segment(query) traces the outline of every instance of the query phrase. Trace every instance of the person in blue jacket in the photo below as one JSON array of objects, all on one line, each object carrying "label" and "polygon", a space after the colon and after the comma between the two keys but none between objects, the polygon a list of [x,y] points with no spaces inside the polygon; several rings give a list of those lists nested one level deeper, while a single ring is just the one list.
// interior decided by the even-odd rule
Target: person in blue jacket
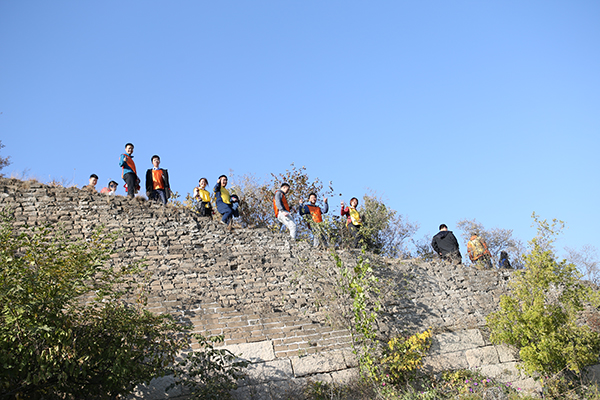
[{"label": "person in blue jacket", "polygon": [[306,215],[310,215],[313,222],[308,225],[313,234],[313,247],[319,247],[319,238],[326,248],[328,246],[328,241],[324,231],[322,214],[326,214],[328,211],[328,201],[326,196],[323,200],[323,207],[316,206],[317,196],[315,193],[310,193],[308,203],[304,204],[302,199],[300,202],[299,213],[301,216]]}]

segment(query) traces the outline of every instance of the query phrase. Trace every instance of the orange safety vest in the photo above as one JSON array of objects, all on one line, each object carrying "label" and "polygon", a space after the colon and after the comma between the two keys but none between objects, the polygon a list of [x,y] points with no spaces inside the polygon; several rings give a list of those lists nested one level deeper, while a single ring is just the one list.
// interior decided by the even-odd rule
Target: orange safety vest
[{"label": "orange safety vest", "polygon": [[163,174],[163,170],[161,169],[157,169],[159,170],[152,170],[153,188],[154,190],[161,189],[165,189]]},{"label": "orange safety vest", "polygon": [[[289,206],[286,198],[285,193],[282,192],[282,202],[285,209],[284,211],[288,211],[289,213]],[[273,201],[273,205],[276,219],[278,216],[279,211],[276,205],[275,197],[274,195]]]},{"label": "orange safety vest", "polygon": [[[125,157],[125,162],[129,168],[133,170],[133,172],[137,175],[136,167],[134,162],[132,158],[127,154],[123,154]],[[124,176],[124,165],[122,168],[122,179]]]},{"label": "orange safety vest", "polygon": [[320,207],[311,205],[307,205],[309,211],[312,217],[314,222],[319,223],[323,221],[322,216],[322,212]]}]

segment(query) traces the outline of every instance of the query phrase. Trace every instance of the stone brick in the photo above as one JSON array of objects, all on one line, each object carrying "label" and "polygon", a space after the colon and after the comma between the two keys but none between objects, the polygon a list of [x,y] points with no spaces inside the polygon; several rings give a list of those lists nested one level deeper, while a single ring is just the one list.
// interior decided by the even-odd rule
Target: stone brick
[{"label": "stone brick", "polygon": [[334,352],[329,352],[326,354],[316,354],[304,357],[294,358],[292,360],[292,364],[295,376],[299,377],[319,372],[326,372],[339,370],[347,368],[343,353],[339,351]]}]

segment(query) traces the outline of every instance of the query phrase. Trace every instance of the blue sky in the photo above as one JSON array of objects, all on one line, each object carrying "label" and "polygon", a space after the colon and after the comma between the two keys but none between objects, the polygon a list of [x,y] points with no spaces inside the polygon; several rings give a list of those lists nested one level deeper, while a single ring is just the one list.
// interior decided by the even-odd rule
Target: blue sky
[{"label": "blue sky", "polygon": [[596,1],[212,1],[0,1],[0,139],[5,146],[0,155],[10,155],[13,163],[3,173],[27,174],[45,181],[64,178],[82,187],[91,173],[100,175],[99,188],[112,179],[121,183],[118,159],[126,142],[135,143],[135,160],[140,171],[151,167],[150,156],[158,153],[169,172],[173,190],[189,193],[202,175],[213,185],[221,173],[254,174],[261,179],[286,170],[292,164],[306,167],[311,177],[331,182],[345,200],[374,191],[386,198],[387,204],[422,227],[415,237],[436,233],[440,222],[452,228],[458,220],[475,218],[487,228],[513,229],[515,236],[528,241],[534,234],[530,216],[534,211],[544,218],[560,218],[569,224],[560,246],[598,245],[594,226],[599,220],[597,151],[600,139],[600,3]]}]

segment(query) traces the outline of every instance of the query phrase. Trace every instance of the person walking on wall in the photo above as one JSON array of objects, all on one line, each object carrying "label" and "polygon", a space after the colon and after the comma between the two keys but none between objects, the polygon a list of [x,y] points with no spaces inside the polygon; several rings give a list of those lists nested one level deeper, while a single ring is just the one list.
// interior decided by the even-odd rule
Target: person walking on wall
[{"label": "person walking on wall", "polygon": [[302,216],[305,215],[310,215],[314,224],[310,222],[309,227],[313,234],[313,246],[318,247],[320,239],[326,248],[328,246],[328,241],[324,231],[322,214],[326,214],[328,211],[328,201],[327,197],[324,197],[323,202],[323,207],[316,206],[317,196],[315,193],[309,193],[309,202],[303,205],[303,200],[300,200],[299,214]]},{"label": "person walking on wall", "polygon": [[445,224],[441,224],[439,228],[440,231],[434,236],[433,236],[431,245],[435,252],[444,260],[449,261],[452,263],[461,264],[462,262],[462,256],[459,249],[458,241],[451,231],[450,232]]},{"label": "person walking on wall", "polygon": [[284,225],[288,228],[291,237],[294,241],[296,238],[296,225],[292,219],[290,212],[290,208],[287,201],[286,196],[290,189],[290,185],[287,183],[283,183],[280,188],[276,192],[273,201],[274,210],[276,218]]},{"label": "person walking on wall", "polygon": [[160,157],[157,155],[153,155],[151,159],[153,166],[153,168],[147,170],[146,175],[146,180],[145,184],[146,188],[146,194],[149,200],[161,201],[164,206],[171,195],[169,181],[168,170],[160,168]]},{"label": "person walking on wall", "polygon": [[122,167],[122,177],[126,183],[127,191],[127,196],[130,198],[134,198],[136,193],[139,189],[140,180],[137,175],[135,163],[134,163],[132,154],[135,146],[131,143],[127,143],[125,146],[125,153],[120,156],[119,166]]},{"label": "person walking on wall", "polygon": [[356,207],[358,206],[358,199],[354,196],[350,201],[350,205],[346,208],[344,201],[341,201],[341,216],[346,216],[346,226],[348,230],[354,239],[353,243],[353,247],[357,248],[361,241],[365,241],[363,237],[360,233],[360,229],[363,222],[361,217]]}]

